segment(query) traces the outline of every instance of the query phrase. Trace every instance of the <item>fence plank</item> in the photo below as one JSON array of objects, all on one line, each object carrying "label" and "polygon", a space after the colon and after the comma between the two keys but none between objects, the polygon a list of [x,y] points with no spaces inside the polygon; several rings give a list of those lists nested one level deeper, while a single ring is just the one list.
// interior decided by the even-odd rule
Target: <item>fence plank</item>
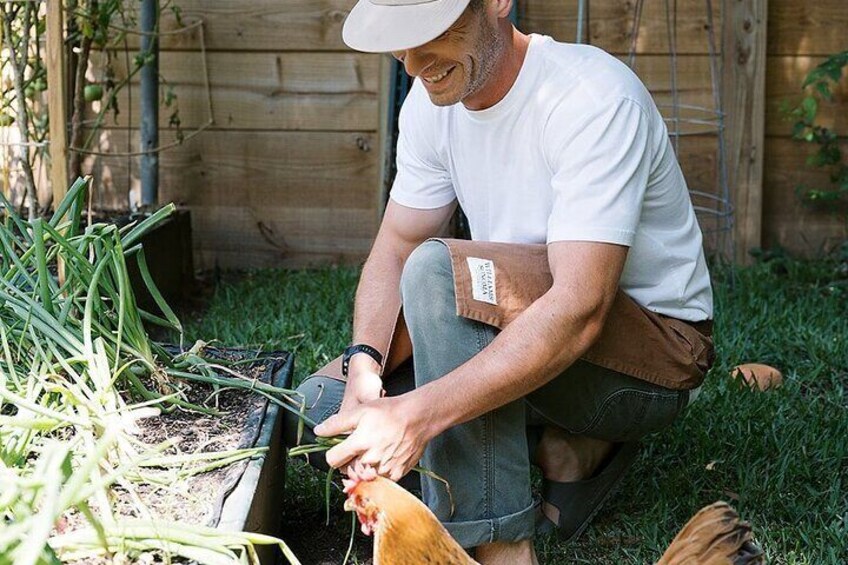
[{"label": "fence plank", "polygon": [[[590,43],[613,53],[628,53],[631,45],[631,33],[635,11],[635,3],[631,0],[597,0],[590,3],[588,32]],[[522,31],[548,34],[561,41],[574,42],[576,37],[577,11],[577,0],[521,0],[519,7],[519,27]],[[706,30],[708,22],[704,0],[680,0],[677,4],[677,47],[679,53],[704,54],[709,52]],[[637,53],[667,53],[669,49],[666,19],[665,3],[656,1],[645,1],[637,46]],[[716,26],[721,22],[721,2],[716,0],[713,4],[713,20]]]},{"label": "fence plank", "polygon": [[302,208],[269,207],[263,204],[258,206],[231,206],[221,207],[199,206],[192,208],[193,234],[199,256],[197,261],[202,269],[217,265],[223,268],[301,266],[305,263],[348,263],[360,260],[367,254],[377,229],[378,217],[376,210],[352,209]]},{"label": "fence plank", "polygon": [[713,194],[717,194],[717,162],[718,138],[714,135],[699,135],[695,136],[685,136],[680,139],[679,148],[677,152],[677,157],[689,189]]},{"label": "fence plank", "polygon": [[[248,1],[221,0],[182,0],[178,3],[180,16],[179,21],[173,10],[163,10],[161,28],[163,32],[161,39],[161,50],[199,49],[200,45],[200,32],[196,28],[179,34],[173,32],[200,19],[204,20],[204,33],[207,49],[226,51],[276,51],[287,50],[304,51],[347,50],[341,39],[341,28],[343,22],[356,0],[255,0]],[[130,34],[126,37],[134,49],[138,47],[138,36]],[[133,28],[134,14],[130,12],[126,24]]]},{"label": "fence plank", "polygon": [[247,249],[236,251],[227,251],[201,248],[195,249],[194,259],[196,265],[201,265],[200,269],[210,269],[216,267],[224,269],[257,269],[264,268],[287,269],[304,269],[332,265],[361,265],[367,256],[367,248],[363,247],[363,251],[338,252],[330,251],[319,253],[315,252],[305,253],[300,252],[283,254],[272,251],[259,249]]},{"label": "fence plank", "polygon": [[[379,56],[351,53],[296,53],[280,52],[258,53],[228,53],[220,52],[207,55],[213,112],[216,120],[214,129],[329,130],[376,130],[378,122]],[[178,99],[173,107],[160,106],[160,125],[167,128],[175,107],[179,109],[179,117],[184,128],[189,129],[205,124],[208,116],[207,94],[200,52],[162,52],[159,70]],[[118,107],[121,111],[114,117],[110,115],[107,123],[121,127],[139,123],[138,82],[134,81],[130,88],[123,89],[118,96]],[[117,81],[126,77],[127,71],[122,57],[115,57],[112,64]]]},{"label": "fence plank", "polygon": [[764,152],[765,90],[765,64],[767,0],[738,0],[725,14],[724,76],[723,81],[726,118],[727,160],[729,188],[733,197],[735,216],[735,259],[747,263],[749,249],[761,246],[762,220],[762,176]]},{"label": "fence plank", "polygon": [[[372,132],[261,132],[207,131],[180,146],[160,154],[161,179],[160,202],[174,201],[192,206],[232,206],[236,203],[257,208],[272,207],[376,210],[378,187],[379,153],[376,134]],[[128,184],[136,189],[138,181],[138,157],[88,157],[84,169],[95,176],[96,202],[102,208],[126,208],[126,196],[116,187]],[[100,149],[110,152],[126,152],[129,137],[132,149],[137,149],[138,139],[136,130],[108,130],[100,134]],[[172,140],[173,132],[165,130],[159,135],[165,144]]]},{"label": "fence plank", "polygon": [[848,11],[845,0],[819,0],[808,2],[793,0],[771,0],[769,4],[768,55],[827,55],[848,49],[846,34],[848,27]]},{"label": "fence plank", "polygon": [[[809,257],[813,257],[832,251],[848,239],[848,217],[845,209],[840,210],[815,209],[803,204],[795,192],[801,186],[823,189],[832,187],[828,170],[808,167],[804,161],[812,150],[809,145],[786,138],[766,138],[766,165],[764,175],[763,242],[766,246],[781,246],[794,253]],[[843,153],[848,152],[848,142],[841,144]]]}]

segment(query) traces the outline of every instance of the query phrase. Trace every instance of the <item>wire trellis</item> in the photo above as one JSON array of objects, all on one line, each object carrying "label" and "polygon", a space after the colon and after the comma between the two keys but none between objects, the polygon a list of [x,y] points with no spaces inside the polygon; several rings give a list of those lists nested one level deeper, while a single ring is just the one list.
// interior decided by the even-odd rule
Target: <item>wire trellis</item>
[{"label": "wire trellis", "polygon": [[[126,168],[128,177],[127,181],[128,193],[131,185],[130,178],[132,168],[128,160],[133,158],[156,153],[162,153],[184,144],[215,124],[205,34],[205,22],[201,17],[186,25],[164,31],[158,29],[153,33],[158,36],[170,36],[188,33],[196,29],[198,34],[203,81],[206,121],[189,131],[181,133],[177,140],[144,150],[132,150],[132,137],[127,137],[127,147],[126,151],[103,150],[89,145],[93,137],[82,147],[67,146],[68,152],[95,157],[127,158],[128,162]],[[28,149],[43,149],[50,146],[49,140],[41,142],[30,141],[25,142],[15,138],[7,139],[5,137],[0,140],[0,148],[9,147],[24,151]],[[108,23],[107,28],[129,35],[142,36],[153,34],[129,27]],[[7,2],[41,4],[45,3],[49,0],[0,0],[0,2]],[[128,91],[130,109],[129,113],[132,114],[132,92]],[[129,53],[129,48],[124,40],[124,51]],[[83,125],[90,126],[91,122],[83,122]],[[130,72],[129,64],[127,60],[127,71]],[[9,185],[8,179],[3,185]]]},{"label": "wire trellis", "polygon": [[[210,127],[214,124],[214,117],[211,91],[208,68],[206,47],[204,31],[204,21],[201,19],[193,23],[167,32],[157,32],[159,36],[180,34],[198,28],[204,83],[206,108],[207,112],[207,120],[202,124],[176,141],[145,150],[120,152],[108,151],[100,151],[79,147],[69,147],[68,150],[87,155],[110,157],[132,157],[163,152],[181,145]],[[138,35],[145,35],[141,32],[118,26],[110,25],[109,27],[127,33]]]},{"label": "wire trellis", "polygon": [[[715,135],[717,142],[717,166],[713,186],[691,186],[695,179],[688,179],[694,207],[709,248],[717,254],[734,261],[733,229],[734,217],[727,172],[726,147],[724,137],[724,115],[722,107],[719,60],[716,39],[712,0],[704,0],[705,29],[709,63],[712,107],[685,103],[681,99],[678,71],[679,56],[677,32],[678,28],[678,0],[663,0],[670,71],[671,103],[657,104],[663,113],[676,154],[680,157],[680,139],[687,136]],[[637,49],[645,0],[635,0],[633,20],[627,64],[635,70],[637,63]],[[582,29],[582,24],[578,21],[578,29]],[[581,4],[589,0],[578,0]],[[580,10],[579,15],[586,11]]]}]

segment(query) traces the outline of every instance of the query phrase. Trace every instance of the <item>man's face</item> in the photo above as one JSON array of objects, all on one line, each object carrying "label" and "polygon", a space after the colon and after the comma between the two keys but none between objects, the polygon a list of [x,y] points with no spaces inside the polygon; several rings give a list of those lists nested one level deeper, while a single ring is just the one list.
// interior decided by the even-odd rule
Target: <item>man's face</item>
[{"label": "man's face", "polygon": [[498,33],[496,19],[490,17],[485,10],[475,10],[468,8],[444,34],[422,46],[392,53],[394,57],[403,63],[408,74],[414,77],[420,77],[433,103],[439,106],[453,105],[477,93],[487,82],[493,73],[504,45],[504,40]]}]

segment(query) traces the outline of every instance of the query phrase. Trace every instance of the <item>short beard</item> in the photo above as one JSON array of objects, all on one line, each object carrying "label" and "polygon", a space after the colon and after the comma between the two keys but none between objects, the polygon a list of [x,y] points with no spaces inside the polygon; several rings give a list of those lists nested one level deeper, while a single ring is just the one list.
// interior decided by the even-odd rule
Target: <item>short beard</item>
[{"label": "short beard", "polygon": [[483,16],[479,22],[481,29],[476,45],[480,67],[470,80],[462,97],[464,99],[476,93],[488,82],[497,66],[504,51],[506,43],[505,39],[497,27],[490,27]]}]

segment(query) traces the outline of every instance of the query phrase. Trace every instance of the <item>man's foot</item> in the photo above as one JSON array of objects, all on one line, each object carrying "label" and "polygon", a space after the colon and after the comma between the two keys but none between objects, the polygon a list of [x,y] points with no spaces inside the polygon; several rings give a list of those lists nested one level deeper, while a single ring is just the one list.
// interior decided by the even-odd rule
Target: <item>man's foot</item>
[{"label": "man's foot", "polygon": [[532,540],[525,540],[513,543],[497,542],[483,545],[476,548],[475,559],[482,565],[538,565],[538,560],[536,556]]},{"label": "man's foot", "polygon": [[[544,478],[549,481],[560,483],[574,482],[590,478],[608,457],[614,447],[613,443],[582,436],[570,434],[559,428],[547,425],[534,455],[534,462],[541,468]],[[542,510],[546,517],[555,524],[559,523],[560,512],[557,507],[543,500]]]}]

